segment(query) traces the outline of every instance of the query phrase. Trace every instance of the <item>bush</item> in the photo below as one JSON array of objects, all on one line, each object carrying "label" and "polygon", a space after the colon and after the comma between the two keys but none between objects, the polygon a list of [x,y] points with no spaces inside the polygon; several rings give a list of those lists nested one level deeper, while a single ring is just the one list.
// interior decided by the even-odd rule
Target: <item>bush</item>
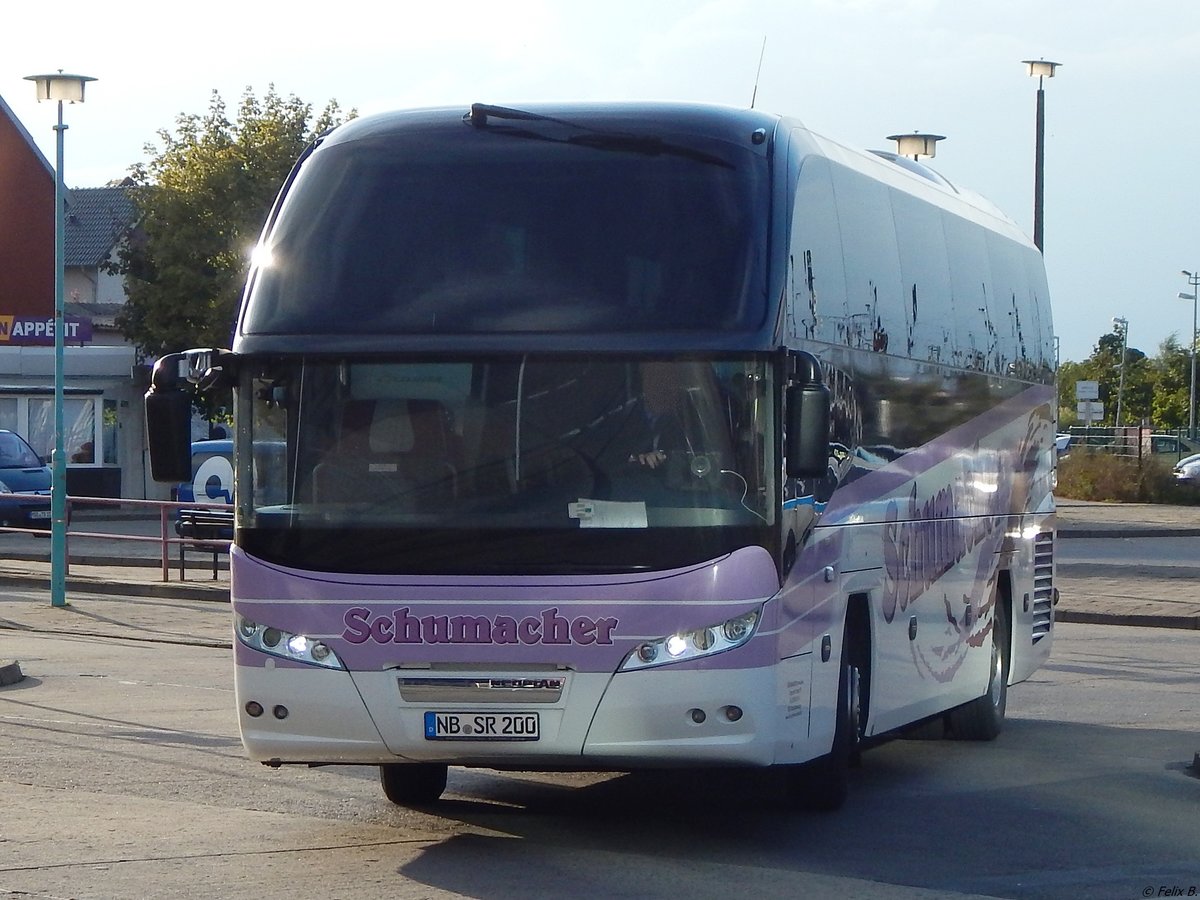
[{"label": "bush", "polygon": [[1200,490],[1192,486],[1177,484],[1172,473],[1174,458],[1164,459],[1145,457],[1141,460],[1117,456],[1107,452],[1078,448],[1059,461],[1057,497],[1096,501],[1137,502],[1193,505],[1200,504]]}]

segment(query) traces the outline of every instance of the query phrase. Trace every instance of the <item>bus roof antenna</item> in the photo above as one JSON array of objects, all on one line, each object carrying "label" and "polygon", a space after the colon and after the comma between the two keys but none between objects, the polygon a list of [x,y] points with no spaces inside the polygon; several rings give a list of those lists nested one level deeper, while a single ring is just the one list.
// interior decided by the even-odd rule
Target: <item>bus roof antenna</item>
[{"label": "bus roof antenna", "polygon": [[763,60],[765,53],[765,48],[768,36],[764,35],[758,63],[750,107],[751,109],[755,108],[756,98]]}]

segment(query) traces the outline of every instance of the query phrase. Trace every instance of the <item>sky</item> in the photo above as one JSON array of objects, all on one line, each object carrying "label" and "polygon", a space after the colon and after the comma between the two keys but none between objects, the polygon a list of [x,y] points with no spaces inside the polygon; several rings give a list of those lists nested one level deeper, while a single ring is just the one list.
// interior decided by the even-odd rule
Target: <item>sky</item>
[{"label": "sky", "polygon": [[1021,60],[1040,58],[1063,63],[1046,87],[1044,250],[1062,361],[1085,359],[1118,316],[1129,321],[1129,344],[1152,356],[1172,334],[1186,345],[1196,304],[1177,295],[1192,290],[1181,270],[1200,272],[1200,187],[1195,160],[1200,143],[1200,4],[1189,0],[622,0],[489,0],[341,0],[337,4],[267,0],[208,0],[203,4],[175,4],[154,0],[59,0],[50,8],[7,0],[0,6],[7,44],[0,60],[0,94],[53,162],[55,107],[36,103],[27,75],[59,70],[93,77],[84,104],[66,107],[65,182],[72,187],[96,187],[123,177],[179,114],[204,113],[215,90],[233,111],[247,88],[260,96],[270,87],[321,108],[330,98],[363,114],[413,107],[564,100],[686,100],[761,109],[795,116],[817,133],[861,149],[895,149],[885,136],[914,130],[946,135],[930,165],[951,181],[986,196],[1032,235],[1036,89]]}]

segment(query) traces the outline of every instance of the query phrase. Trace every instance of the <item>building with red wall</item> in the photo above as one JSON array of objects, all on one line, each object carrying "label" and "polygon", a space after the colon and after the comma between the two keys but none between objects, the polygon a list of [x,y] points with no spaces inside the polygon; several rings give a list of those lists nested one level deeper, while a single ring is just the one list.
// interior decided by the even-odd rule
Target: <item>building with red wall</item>
[{"label": "building with red wall", "polygon": [[[64,347],[64,446],[68,454],[67,487],[69,496],[165,497],[167,489],[147,479],[142,404],[144,366],[112,322],[124,299],[123,281],[104,267],[132,223],[134,208],[122,186],[68,190],[64,220],[64,305],[67,340]],[[54,443],[53,420],[55,366],[52,331],[54,308],[55,174],[52,166],[9,106],[0,97],[0,427],[23,435],[38,454],[47,457]]]},{"label": "building with red wall", "polygon": [[54,303],[54,225],[53,214],[55,182],[53,169],[6,103],[0,97],[0,313],[22,316],[52,316]]}]

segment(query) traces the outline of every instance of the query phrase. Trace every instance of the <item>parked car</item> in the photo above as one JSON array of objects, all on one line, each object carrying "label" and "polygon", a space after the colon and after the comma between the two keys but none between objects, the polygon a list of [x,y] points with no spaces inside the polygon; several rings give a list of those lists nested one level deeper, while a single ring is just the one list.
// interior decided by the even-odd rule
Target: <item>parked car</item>
[{"label": "parked car", "polygon": [[177,488],[177,500],[182,501],[217,502],[232,503],[234,478],[233,467],[233,442],[229,439],[195,441],[191,444],[192,480],[180,483]]},{"label": "parked car", "polygon": [[1183,484],[1200,485],[1200,452],[1179,460],[1172,469],[1177,482]]},{"label": "parked car", "polygon": [[[50,500],[52,471],[22,437],[11,431],[0,430],[0,526],[11,527],[49,529],[51,516]],[[30,498],[16,498],[13,494],[35,494],[39,496]]]},{"label": "parked car", "polygon": [[[205,502],[232,503],[234,486],[233,457],[233,441],[228,439],[194,441],[191,445],[192,480],[178,484],[176,491],[176,499],[183,502]],[[232,539],[234,518],[232,510],[205,510],[182,507],[177,511],[175,530],[180,536],[222,539]],[[205,524],[198,531],[195,522],[201,518]]]},{"label": "parked car", "polygon": [[1161,454],[1175,455],[1180,457],[1200,453],[1200,441],[1194,441],[1184,437],[1170,434],[1150,434],[1149,439],[1149,448],[1151,453],[1156,455]]},{"label": "parked car", "polygon": [[1055,440],[1057,453],[1060,456],[1065,455],[1070,445],[1072,436],[1070,433],[1058,433]]}]

